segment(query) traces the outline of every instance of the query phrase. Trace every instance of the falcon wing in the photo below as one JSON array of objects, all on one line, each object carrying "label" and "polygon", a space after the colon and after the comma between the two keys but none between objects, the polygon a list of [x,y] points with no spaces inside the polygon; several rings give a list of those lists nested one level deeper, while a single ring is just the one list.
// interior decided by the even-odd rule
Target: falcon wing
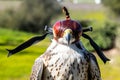
[{"label": "falcon wing", "polygon": [[37,58],[33,66],[32,71],[30,78],[30,80],[42,80],[43,67],[43,62],[41,58],[42,57],[38,58]]},{"label": "falcon wing", "polygon": [[97,60],[95,56],[93,54],[89,53],[89,67],[88,72],[89,80],[101,80],[101,75],[99,66],[97,62]]},{"label": "falcon wing", "polygon": [[76,45],[78,48],[83,50],[84,52],[84,54],[87,58],[89,63],[88,76],[88,80],[101,80],[101,75],[100,70],[96,57],[91,53],[86,50],[82,44],[82,42],[78,42],[80,43],[76,43]]}]

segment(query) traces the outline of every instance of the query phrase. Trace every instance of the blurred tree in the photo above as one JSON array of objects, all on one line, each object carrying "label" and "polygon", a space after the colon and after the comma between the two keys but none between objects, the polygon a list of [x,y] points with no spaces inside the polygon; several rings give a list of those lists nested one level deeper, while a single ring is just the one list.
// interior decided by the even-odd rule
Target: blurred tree
[{"label": "blurred tree", "polygon": [[22,5],[16,15],[16,20],[17,18],[20,23],[18,25],[19,29],[22,30],[31,32],[35,32],[35,33],[40,31],[41,29],[41,32],[44,28],[44,26],[49,24],[53,18],[55,18],[59,13],[60,15],[60,11],[61,9],[59,3],[58,4],[57,0],[24,0]]},{"label": "blurred tree", "polygon": [[102,2],[104,5],[109,7],[115,14],[120,16],[120,0],[102,0]]}]

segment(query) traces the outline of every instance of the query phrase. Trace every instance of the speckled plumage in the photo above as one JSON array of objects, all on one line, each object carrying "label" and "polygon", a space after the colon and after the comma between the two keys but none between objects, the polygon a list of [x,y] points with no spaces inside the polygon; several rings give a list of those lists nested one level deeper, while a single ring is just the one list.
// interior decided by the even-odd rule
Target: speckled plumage
[{"label": "speckled plumage", "polygon": [[[59,43],[55,40],[53,40],[51,44],[44,54],[37,58],[34,65],[33,66],[32,73],[30,79],[31,80],[101,80],[101,77],[99,67],[94,56],[95,55],[93,55],[89,53],[84,49],[80,49],[75,45],[76,43],[72,44],[68,45],[67,45],[60,43]],[[77,43],[81,43],[82,42],[77,42]]]},{"label": "speckled plumage", "polygon": [[66,20],[57,21],[53,26],[53,39],[51,44],[48,48],[44,54],[37,58],[34,65],[33,66],[32,73],[30,79],[31,80],[101,80],[101,77],[99,67],[96,60],[95,56],[90,53],[88,53],[84,47],[83,47],[81,42],[80,41],[80,37],[82,34],[82,26],[77,21],[73,20],[70,19],[69,13],[66,7],[63,7],[63,9],[66,14]]}]

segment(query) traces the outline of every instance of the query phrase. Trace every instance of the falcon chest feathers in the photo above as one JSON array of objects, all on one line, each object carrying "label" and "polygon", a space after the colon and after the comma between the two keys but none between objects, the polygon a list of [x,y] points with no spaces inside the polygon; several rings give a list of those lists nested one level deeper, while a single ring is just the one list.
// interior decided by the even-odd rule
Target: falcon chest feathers
[{"label": "falcon chest feathers", "polygon": [[[95,57],[91,54],[86,51],[79,40],[80,37],[82,33],[82,28],[80,24],[77,21],[71,20],[68,16],[66,20],[59,21],[55,23],[53,27],[53,31],[54,39],[53,39],[51,44],[48,48],[44,54],[37,58],[34,65],[33,66],[32,72],[30,80],[101,80],[101,78],[99,68],[96,61]],[[91,55],[94,58],[90,58]],[[77,46],[78,45],[80,46]]]},{"label": "falcon chest feathers", "polygon": [[42,59],[44,64],[43,73],[42,80],[88,80],[88,67],[89,63],[87,63],[87,60],[86,60],[83,52],[77,48],[75,44],[69,45],[71,46],[68,46],[54,42],[50,45],[53,46],[53,43],[57,44],[55,45],[57,46],[53,49],[49,49],[42,57],[44,58]]}]

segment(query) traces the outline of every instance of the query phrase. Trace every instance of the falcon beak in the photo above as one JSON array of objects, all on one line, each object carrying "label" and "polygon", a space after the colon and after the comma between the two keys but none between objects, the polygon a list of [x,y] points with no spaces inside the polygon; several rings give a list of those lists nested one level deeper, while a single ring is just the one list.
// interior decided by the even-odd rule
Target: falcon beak
[{"label": "falcon beak", "polygon": [[66,29],[64,33],[64,35],[68,45],[69,45],[72,38],[72,30],[70,29]]},{"label": "falcon beak", "polygon": [[65,35],[67,36],[65,37],[68,45],[69,43],[70,45],[70,41],[71,37],[69,33]]}]

